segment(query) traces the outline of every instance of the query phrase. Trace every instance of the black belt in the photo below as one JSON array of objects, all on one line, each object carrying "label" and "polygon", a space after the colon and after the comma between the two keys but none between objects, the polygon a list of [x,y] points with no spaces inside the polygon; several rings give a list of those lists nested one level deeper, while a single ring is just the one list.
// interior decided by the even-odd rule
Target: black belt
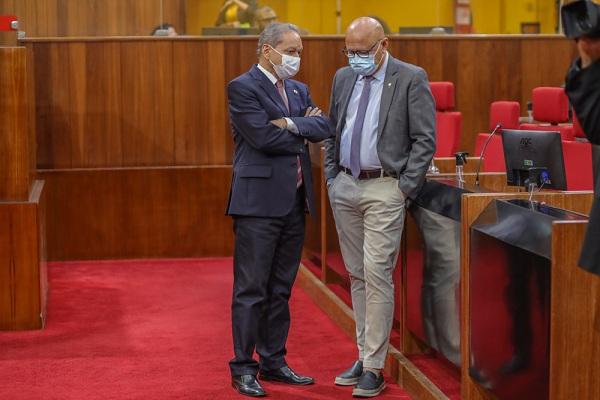
[{"label": "black belt", "polygon": [[[375,170],[361,170],[359,175],[358,178],[360,180],[364,180],[377,178],[388,177],[393,177],[393,175],[386,172],[385,170],[381,169],[377,169]],[[349,175],[352,175],[352,171],[348,168],[341,166],[340,165],[341,171]]]}]

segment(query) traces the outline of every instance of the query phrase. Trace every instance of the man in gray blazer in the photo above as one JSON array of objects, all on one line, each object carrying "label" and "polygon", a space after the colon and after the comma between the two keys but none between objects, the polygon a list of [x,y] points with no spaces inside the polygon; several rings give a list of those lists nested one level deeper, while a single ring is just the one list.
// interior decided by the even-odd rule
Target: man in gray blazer
[{"label": "man in gray blazer", "polygon": [[352,22],[347,31],[344,52],[348,58],[349,66],[339,69],[334,78],[330,109],[330,121],[336,128],[336,136],[326,141],[325,171],[330,201],[334,215],[345,265],[350,277],[359,358],[351,367],[336,377],[335,383],[339,385],[356,385],[353,392],[354,397],[375,397],[386,387],[381,372],[385,361],[393,318],[394,294],[392,275],[397,259],[404,222],[406,202],[418,194],[435,149],[435,108],[426,73],[422,68],[396,60],[388,52],[389,39],[385,37],[382,26],[373,18],[363,17]]}]

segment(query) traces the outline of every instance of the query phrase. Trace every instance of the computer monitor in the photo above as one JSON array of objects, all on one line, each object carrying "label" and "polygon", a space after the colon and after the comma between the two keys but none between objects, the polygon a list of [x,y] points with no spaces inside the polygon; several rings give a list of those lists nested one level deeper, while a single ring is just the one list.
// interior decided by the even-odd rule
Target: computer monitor
[{"label": "computer monitor", "polygon": [[534,168],[544,168],[548,171],[549,181],[544,184],[544,188],[551,188],[561,190],[566,190],[566,180],[561,137],[560,132],[548,131],[532,131],[503,129],[502,138],[506,167],[507,181],[508,185],[517,186],[526,186],[526,181],[529,177],[529,169]]}]

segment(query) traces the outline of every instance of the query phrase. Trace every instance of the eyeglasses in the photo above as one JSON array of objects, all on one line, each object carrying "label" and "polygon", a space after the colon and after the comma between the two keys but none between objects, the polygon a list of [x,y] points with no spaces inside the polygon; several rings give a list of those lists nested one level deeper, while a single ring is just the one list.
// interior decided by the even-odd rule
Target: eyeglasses
[{"label": "eyeglasses", "polygon": [[343,49],[342,52],[346,57],[351,58],[357,56],[360,58],[368,58],[371,54],[372,50],[384,39],[380,39],[375,42],[368,50],[349,50],[346,48]]}]

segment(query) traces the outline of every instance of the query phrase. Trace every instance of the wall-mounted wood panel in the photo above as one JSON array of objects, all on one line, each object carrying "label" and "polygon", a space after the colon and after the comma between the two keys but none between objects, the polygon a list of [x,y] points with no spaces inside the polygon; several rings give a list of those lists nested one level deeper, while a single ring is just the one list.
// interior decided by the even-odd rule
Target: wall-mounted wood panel
[{"label": "wall-mounted wood panel", "polygon": [[123,166],[158,165],[175,165],[175,142],[173,112],[173,82],[174,76],[173,47],[171,41],[163,41],[155,42],[147,41],[145,42],[121,42],[121,81],[122,85],[120,89],[122,109],[122,124],[121,128],[122,136],[123,154],[128,156],[123,159]]},{"label": "wall-mounted wood panel", "polygon": [[[67,168],[231,164],[232,143],[226,108],[226,85],[230,80],[249,69],[256,60],[256,38],[240,38],[181,38],[166,40],[128,38],[53,40],[26,40],[25,45],[32,48],[37,105],[37,134],[39,146],[38,167],[43,168]],[[449,80],[456,84],[457,108],[463,115],[462,149],[473,152],[476,134],[488,130],[489,104],[496,100],[519,100],[524,114],[532,88],[542,85],[561,86],[570,61],[575,55],[574,45],[565,39],[545,36],[485,37],[393,37],[389,51],[400,59],[423,66],[432,81]],[[309,84],[314,102],[324,109],[328,109],[332,79],[337,69],[347,63],[341,52],[344,44],[342,37],[308,37],[303,40],[305,49],[298,79]]]},{"label": "wall-mounted wood panel", "polygon": [[225,213],[232,167],[226,166],[190,168],[186,167],[67,170],[41,170],[38,175],[46,181],[48,257],[50,261],[67,260],[125,258],[157,258],[229,256],[233,252],[233,235],[231,219]]},{"label": "wall-mounted wood panel", "polygon": [[230,160],[232,152],[232,142],[230,138],[227,108],[227,99],[223,86],[227,81],[225,77],[226,71],[225,42],[219,41],[191,42],[174,42],[174,52],[173,56],[176,72],[173,78],[175,159],[177,164],[195,164],[202,160],[207,164],[222,163]]},{"label": "wall-mounted wood panel", "polygon": [[154,27],[161,23],[161,1],[162,3],[163,21],[173,24],[181,33],[185,32],[186,19],[185,15],[186,1],[182,0],[0,0],[0,14],[13,14],[18,16],[21,29],[25,31],[28,37],[94,36],[123,36],[150,35]]},{"label": "wall-mounted wood panel", "polygon": [[29,123],[31,100],[27,95],[29,87],[28,76],[26,68],[26,49],[16,47],[12,48],[0,48],[0,201],[19,200],[26,200],[29,195],[31,172],[31,158],[34,154],[35,143],[30,142]]}]

